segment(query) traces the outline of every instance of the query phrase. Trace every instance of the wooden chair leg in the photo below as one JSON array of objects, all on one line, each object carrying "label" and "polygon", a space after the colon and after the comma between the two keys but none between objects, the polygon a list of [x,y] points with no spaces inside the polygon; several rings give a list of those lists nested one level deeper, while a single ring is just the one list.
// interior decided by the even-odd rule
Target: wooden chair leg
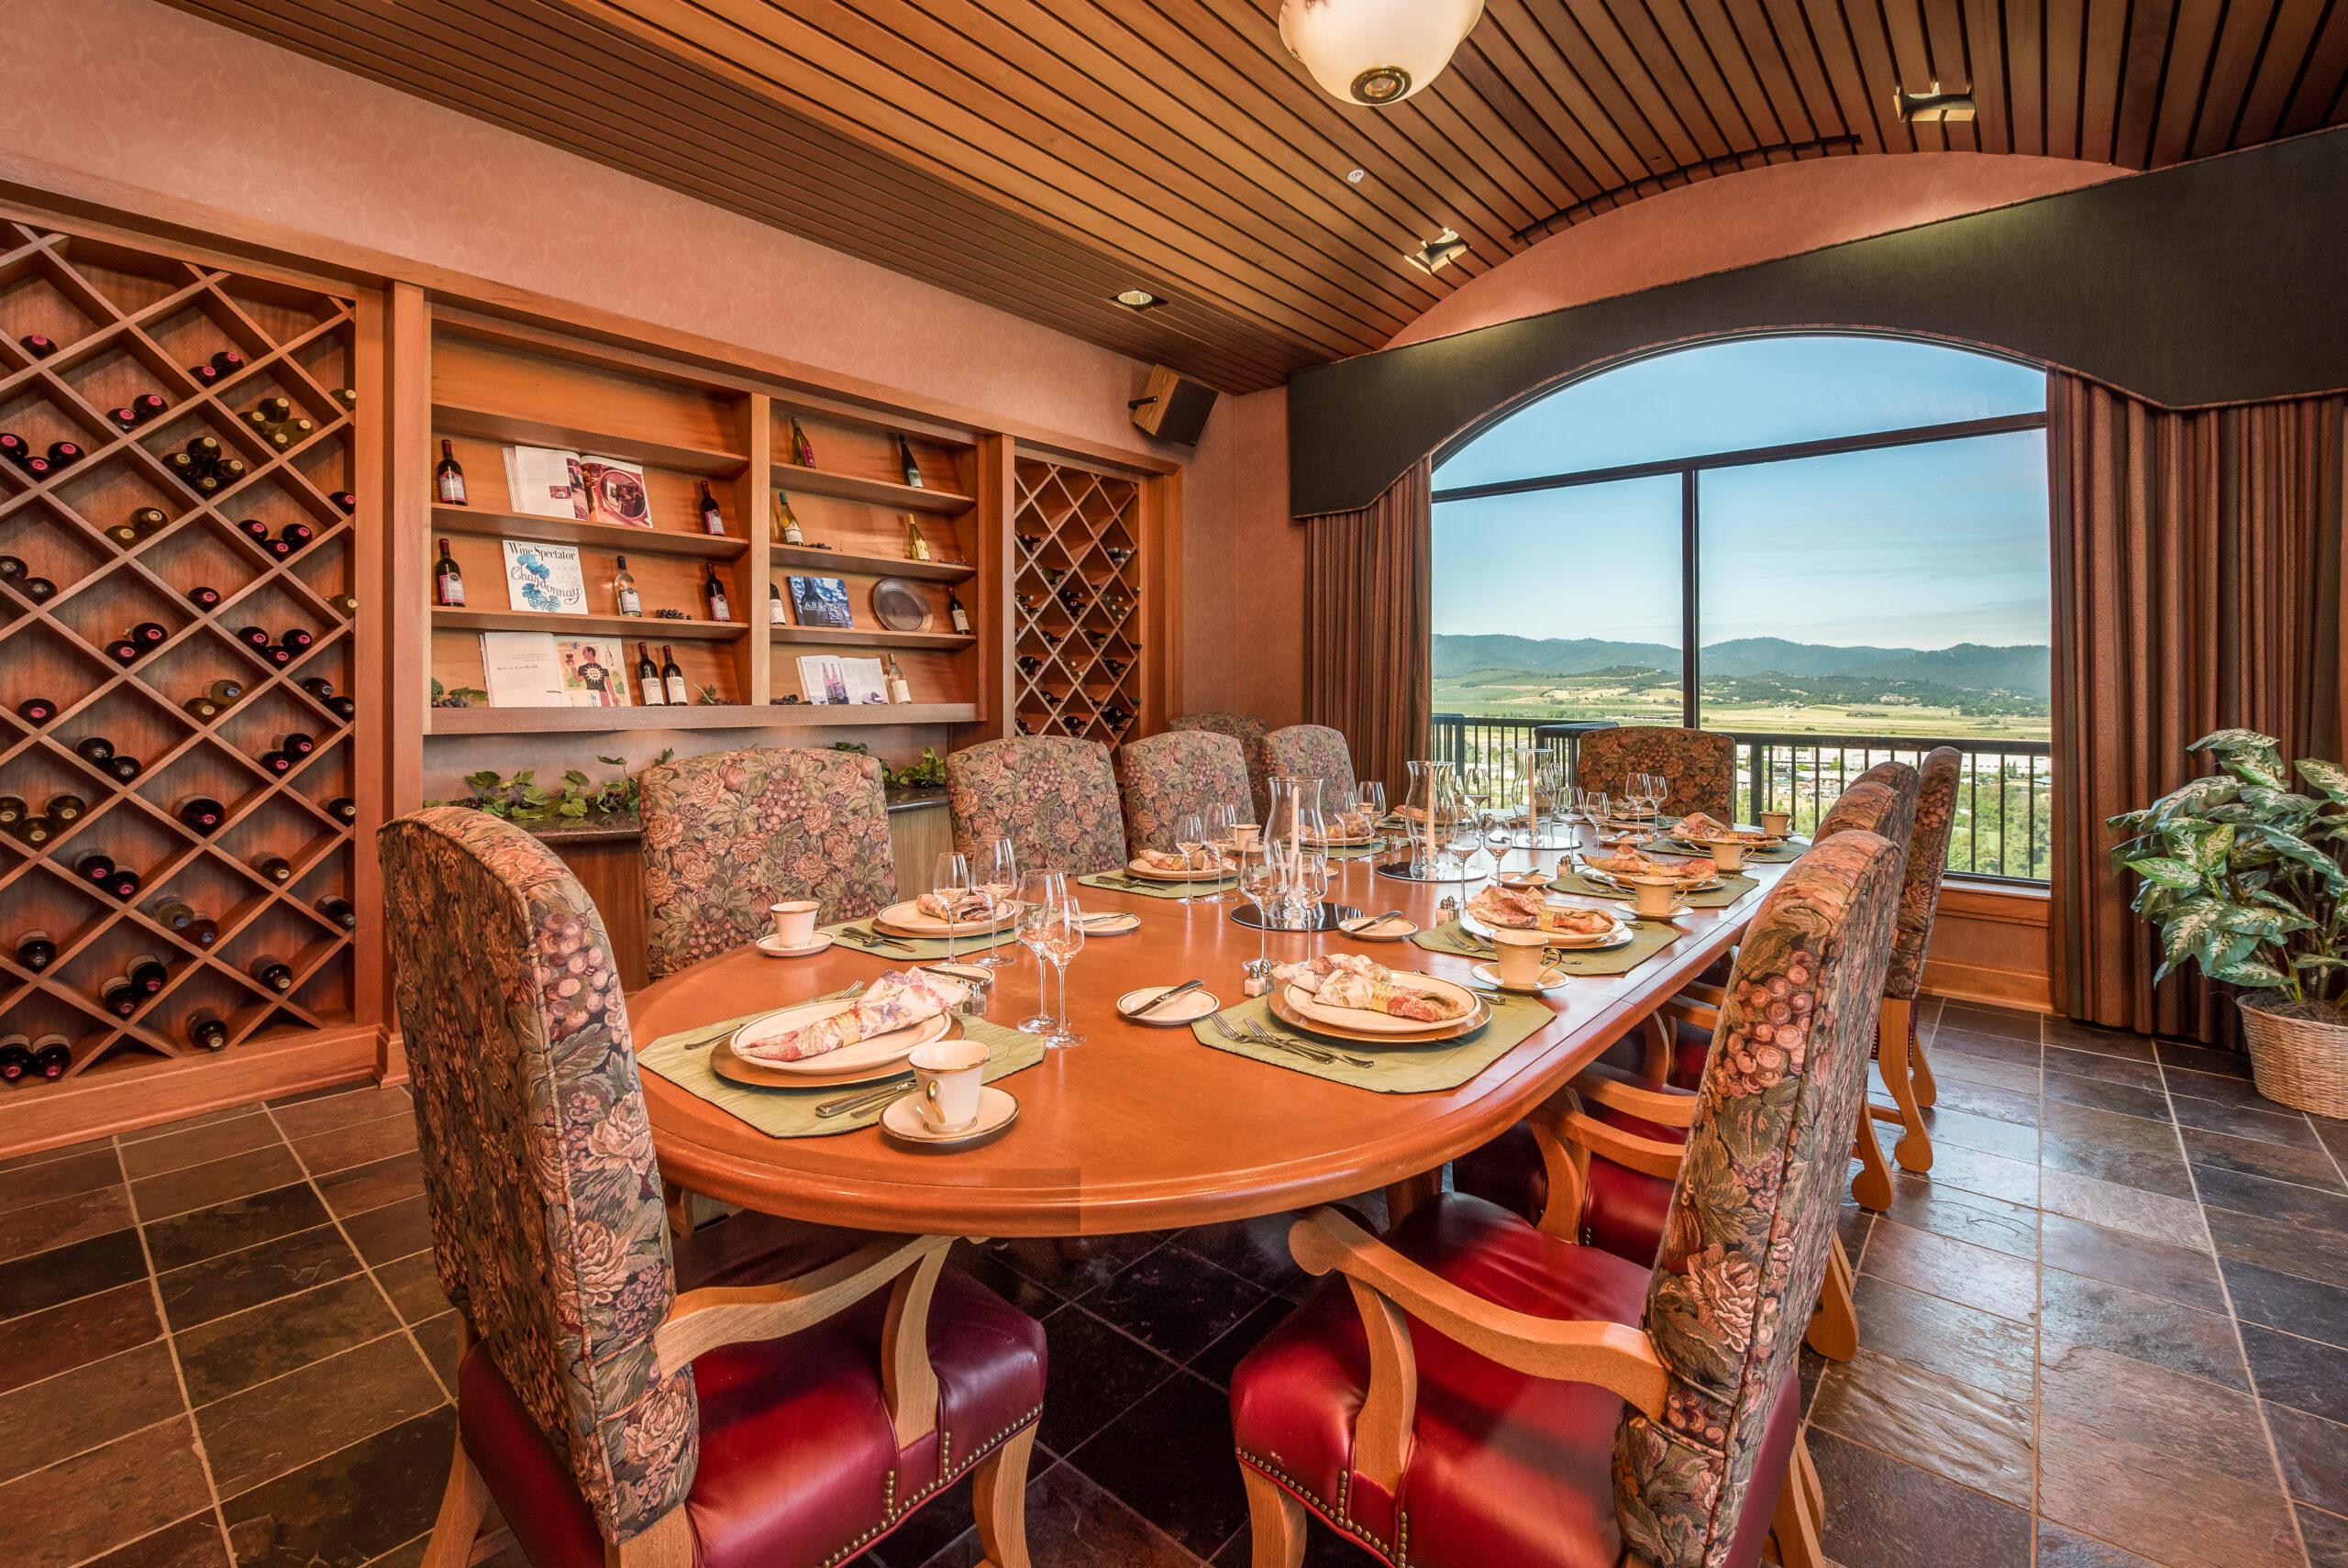
[{"label": "wooden chair leg", "polygon": [[1650,1013],[1640,1022],[1643,1048],[1640,1076],[1656,1085],[1669,1085],[1674,1063],[1674,1039],[1670,1024],[1658,1014]]},{"label": "wooden chair leg", "polygon": [[1859,1340],[1854,1297],[1854,1271],[1839,1234],[1833,1241],[1818,1304],[1808,1328],[1806,1341],[1811,1349],[1830,1360],[1847,1361],[1855,1354]]},{"label": "wooden chair leg", "polygon": [[1249,1507],[1252,1549],[1251,1568],[1300,1568],[1306,1544],[1306,1516],[1303,1505],[1250,1465],[1242,1463],[1240,1467]]},{"label": "wooden chair leg", "polygon": [[1875,1133],[1873,1117],[1863,1113],[1858,1117],[1855,1143],[1855,1152],[1862,1162],[1862,1170],[1853,1180],[1853,1194],[1861,1206],[1877,1212],[1886,1211],[1891,1204],[1892,1189],[1888,1166]]},{"label": "wooden chair leg", "polygon": [[453,1461],[443,1500],[419,1568],[467,1568],[491,1501],[486,1485],[460,1441],[456,1443]]},{"label": "wooden chair leg", "polygon": [[1880,1006],[1877,1058],[1886,1086],[1899,1110],[1899,1120],[1903,1131],[1892,1153],[1901,1168],[1922,1174],[1931,1170],[1933,1154],[1929,1131],[1923,1122],[1912,1075],[1918,1055],[1913,1046],[1913,1003],[1888,998]]},{"label": "wooden chair leg", "polygon": [[974,1476],[974,1507],[976,1529],[986,1563],[993,1568],[1031,1568],[1024,1529],[1024,1501],[1030,1458],[1039,1426],[1033,1423],[1007,1441],[978,1465]]},{"label": "wooden chair leg", "polygon": [[694,1568],[696,1542],[687,1508],[681,1503],[637,1535],[617,1545],[605,1544],[606,1568]]},{"label": "wooden chair leg", "polygon": [[1822,1521],[1822,1494],[1807,1450],[1806,1439],[1798,1435],[1772,1522],[1770,1537],[1775,1561],[1784,1568],[1826,1568],[1827,1561],[1820,1542]]},{"label": "wooden chair leg", "polygon": [[1915,1002],[1911,999],[1909,1003],[1909,1036],[1910,1077],[1914,1088],[1916,1102],[1921,1108],[1929,1109],[1935,1105],[1937,1095],[1937,1087],[1925,1049],[1915,1026]]}]

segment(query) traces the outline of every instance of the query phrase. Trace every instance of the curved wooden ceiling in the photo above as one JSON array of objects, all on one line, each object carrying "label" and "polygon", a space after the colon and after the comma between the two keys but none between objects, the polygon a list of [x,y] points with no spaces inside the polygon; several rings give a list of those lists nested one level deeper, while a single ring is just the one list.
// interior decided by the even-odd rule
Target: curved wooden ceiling
[{"label": "curved wooden ceiling", "polygon": [[[1235,392],[1279,383],[1297,368],[1374,348],[1459,282],[1559,228],[1674,185],[1783,159],[1946,149],[2050,155],[2149,169],[2348,119],[2348,0],[1494,0],[1448,72],[1410,102],[1385,112],[1340,105],[1322,94],[1279,43],[1270,0],[166,0],[162,2]],[[1911,127],[1892,112],[1892,91],[1937,83],[1977,96],[1975,123]],[[1431,279],[1401,257],[1448,226],[1469,240],[1468,255]],[[1137,285],[1169,303],[1135,314],[1110,298]]]}]

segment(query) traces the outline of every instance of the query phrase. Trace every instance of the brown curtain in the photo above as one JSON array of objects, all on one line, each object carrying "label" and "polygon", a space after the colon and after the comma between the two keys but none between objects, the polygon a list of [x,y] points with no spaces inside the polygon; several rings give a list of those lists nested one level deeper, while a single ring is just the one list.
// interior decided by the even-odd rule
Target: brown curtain
[{"label": "brown curtain", "polygon": [[2052,892],[2054,1000],[2075,1020],[2228,1043],[2237,1032],[2230,992],[2189,973],[2154,988],[2155,933],[2128,911],[2132,878],[2111,867],[2107,817],[2143,805],[2206,769],[2186,746],[2218,727],[2244,726],[2278,737],[2286,755],[2342,758],[2343,685],[2343,488],[2348,488],[2348,398],[2334,396],[2205,411],[2169,412],[2060,372],[2049,385],[2054,670],[2053,718],[2055,759]]},{"label": "brown curtain", "polygon": [[1367,509],[1306,519],[1305,579],[1304,717],[1346,734],[1358,778],[1384,781],[1391,802],[1400,805],[1408,759],[1428,756],[1430,704],[1431,556],[1431,463],[1423,458]]}]

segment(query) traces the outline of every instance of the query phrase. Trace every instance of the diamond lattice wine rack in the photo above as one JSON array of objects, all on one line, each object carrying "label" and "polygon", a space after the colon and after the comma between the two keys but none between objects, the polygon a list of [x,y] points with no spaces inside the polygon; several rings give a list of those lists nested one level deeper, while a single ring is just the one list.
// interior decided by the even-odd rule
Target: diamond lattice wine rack
[{"label": "diamond lattice wine rack", "polygon": [[1073,735],[1114,746],[1134,730],[1142,709],[1143,667],[1139,486],[1131,479],[1036,457],[1024,457],[1014,465],[1014,711],[1020,733]]},{"label": "diamond lattice wine rack", "polygon": [[[0,458],[0,1040],[63,1038],[62,1077],[110,1073],[344,1024],[353,1010],[352,878],[355,768],[349,692],[354,678],[354,315],[351,301],[110,242],[0,223],[0,427],[27,444]],[[38,1069],[17,1081],[17,1093],[39,1093]]]}]

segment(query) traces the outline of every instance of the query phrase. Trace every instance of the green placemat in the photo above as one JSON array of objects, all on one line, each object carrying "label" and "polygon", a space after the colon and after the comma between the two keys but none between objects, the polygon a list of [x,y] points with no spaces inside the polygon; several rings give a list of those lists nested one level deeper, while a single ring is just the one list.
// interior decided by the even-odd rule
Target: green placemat
[{"label": "green placemat", "polygon": [[1084,875],[1078,879],[1081,886],[1161,899],[1179,899],[1186,893],[1206,893],[1229,890],[1236,886],[1236,878],[1214,880],[1198,879],[1186,882],[1160,882],[1135,877],[1123,870]]},{"label": "green placemat", "polygon": [[946,939],[898,936],[879,933],[869,920],[822,927],[841,945],[879,957],[912,961],[965,956],[1016,940],[1015,930],[1009,927],[991,936],[974,934],[957,937],[950,945]]},{"label": "green placemat", "polygon": [[[1549,949],[1548,962],[1569,976],[1611,976],[1628,972],[1685,934],[1670,923],[1634,919],[1632,942],[1611,951]],[[1492,945],[1465,931],[1456,919],[1412,936],[1410,941],[1426,950],[1484,960],[1496,956]]]},{"label": "green placemat", "polygon": [[[1748,863],[1784,863],[1798,859],[1811,845],[1808,840],[1789,837],[1781,846],[1771,849],[1748,849],[1745,858]],[[1658,844],[1663,853],[1693,857],[1705,852],[1682,846],[1676,842]]]},{"label": "green placemat", "polygon": [[[862,1110],[826,1119],[816,1117],[816,1108],[830,1100],[877,1088],[880,1083],[803,1088],[773,1088],[741,1085],[718,1076],[709,1064],[713,1053],[732,1032],[761,1012],[660,1037],[638,1052],[638,1065],[774,1138],[834,1136],[875,1125],[891,1102],[883,1100]],[[982,1074],[988,1083],[1041,1062],[1046,1049],[1042,1039],[985,1020],[964,1017],[960,1021],[962,1035],[987,1044],[992,1054]]]},{"label": "green placemat", "polygon": [[[1759,885],[1757,879],[1741,875],[1722,876],[1719,889],[1680,894],[1682,901],[1695,908],[1721,908],[1732,904]],[[1621,890],[1591,882],[1578,873],[1566,871],[1547,884],[1551,889],[1558,892],[1619,900],[1625,896]]]},{"label": "green placemat", "polygon": [[1210,1047],[1276,1066],[1380,1093],[1403,1094],[1441,1091],[1462,1085],[1558,1016],[1550,1008],[1536,1001],[1503,994],[1483,993],[1492,1010],[1492,1020],[1474,1034],[1456,1040],[1424,1045],[1376,1045],[1327,1040],[1293,1029],[1270,1016],[1268,998],[1256,998],[1224,1010],[1222,1015],[1235,1027],[1259,1023],[1277,1035],[1326,1050],[1351,1052],[1376,1064],[1367,1069],[1338,1060],[1324,1065],[1276,1046],[1224,1039],[1206,1018],[1191,1025],[1194,1037]]}]

